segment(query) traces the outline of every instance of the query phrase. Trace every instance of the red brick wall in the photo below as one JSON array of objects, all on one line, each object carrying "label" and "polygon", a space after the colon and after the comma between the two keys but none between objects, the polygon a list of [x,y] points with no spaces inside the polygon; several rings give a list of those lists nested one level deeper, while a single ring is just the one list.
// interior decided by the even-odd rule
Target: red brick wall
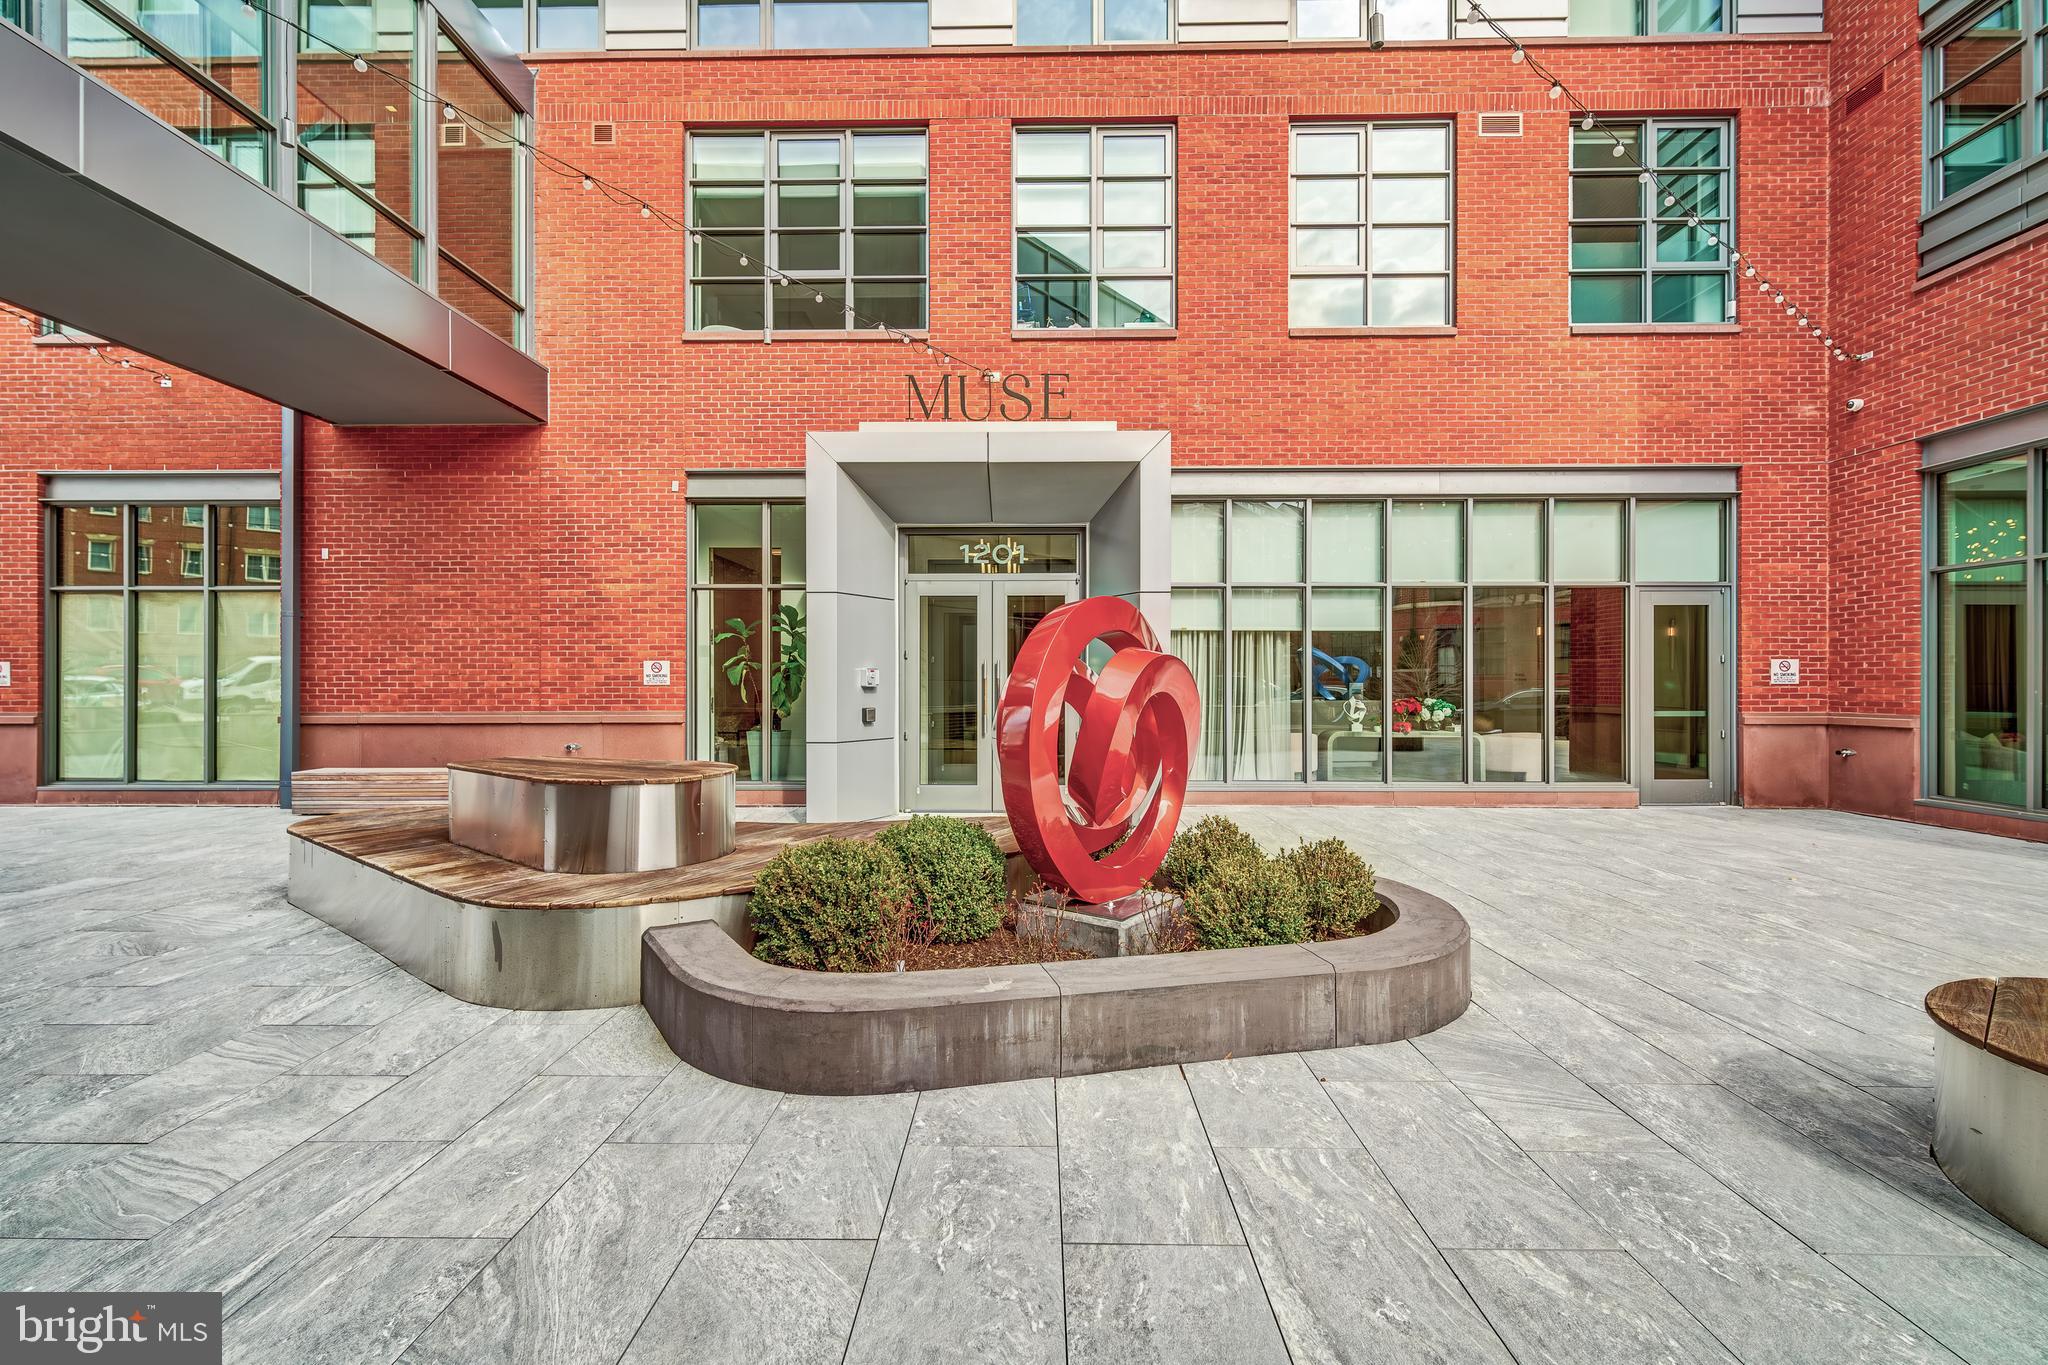
[{"label": "red brick wall", "polygon": [[[1570,336],[1566,318],[1566,115],[1494,46],[1044,54],[539,60],[542,145],[680,213],[687,126],[929,124],[932,136],[932,320],[938,340],[982,364],[1067,373],[1074,416],[1170,430],[1182,465],[1735,463],[1741,467],[1741,706],[1794,719],[1851,707],[1911,712],[1914,641],[1897,609],[1868,626],[1845,605],[1913,570],[1908,455],[1888,454],[1943,412],[1976,414],[2041,396],[2043,367],[2015,378],[2022,312],[1995,324],[1989,306],[2025,266],[2018,258],[1920,293],[1911,293],[1912,150],[1897,131],[1914,106],[1907,83],[1846,119],[1827,104],[1854,83],[1852,67],[1892,57],[1910,5],[1846,4],[1856,22],[1884,10],[1883,37],[1556,45],[1544,57],[1604,111],[1728,114],[1737,120],[1739,242],[1854,345],[1877,344],[1881,361],[1854,370],[1872,409],[1850,423],[1838,415],[1844,371],[1753,290],[1739,291],[1739,336]],[[907,349],[875,340],[742,342],[685,337],[683,239],[574,181],[538,173],[539,355],[552,368],[554,421],[544,430],[310,430],[303,487],[304,708],[312,714],[679,711],[682,690],[641,688],[639,659],[686,660],[683,471],[692,467],[799,467],[805,431],[902,418]],[[1456,336],[1289,339],[1286,326],[1286,167],[1292,118],[1451,115],[1457,120]],[[1009,130],[1013,121],[1167,120],[1178,126],[1179,322],[1174,339],[1011,339]],[[191,381],[166,395],[129,375],[84,378],[93,361],[0,346],[0,418],[31,435],[0,450],[0,637],[17,664],[11,707],[33,706],[36,591],[31,470],[75,465],[274,464],[275,410]],[[1522,139],[1476,137],[1476,114],[1509,108],[1525,113]],[[1765,688],[1767,658],[1801,656],[1802,686]],[[617,145],[591,146],[590,122],[615,121]],[[1964,369],[1959,383],[1929,379],[1935,360]],[[1827,312],[1831,249],[1842,308]],[[1894,337],[1903,310],[1920,341]]]},{"label": "red brick wall", "polygon": [[[1912,0],[1833,0],[1829,18],[1837,30],[1833,54],[1831,269],[1838,303],[1834,324],[1876,358],[1868,364],[1832,366],[1830,399],[1831,515],[1831,647],[1837,663],[1827,707],[1837,715],[1917,719],[1920,710],[1921,494],[1918,438],[2048,400],[2048,241],[2037,231],[1925,281],[1918,280],[1915,241],[1921,204],[1921,55],[1918,14]],[[1851,728],[1840,732],[1858,757],[1836,762],[1835,805],[1926,817],[1910,805],[1917,788],[1917,729],[1910,723],[1885,729]],[[1861,413],[1845,412],[1851,396],[1865,400]],[[1843,772],[1843,762],[1884,774]]]}]

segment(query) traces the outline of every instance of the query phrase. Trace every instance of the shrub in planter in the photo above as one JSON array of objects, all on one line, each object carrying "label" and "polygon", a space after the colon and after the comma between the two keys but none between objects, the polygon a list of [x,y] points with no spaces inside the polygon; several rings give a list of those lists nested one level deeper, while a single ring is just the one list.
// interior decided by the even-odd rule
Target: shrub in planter
[{"label": "shrub in planter", "polygon": [[785,847],[757,875],[749,913],[756,936],[756,957],[798,968],[846,971],[878,966],[888,955],[902,908],[910,899],[910,881],[895,854],[874,842],[824,838]]},{"label": "shrub in planter", "polygon": [[903,823],[886,826],[876,840],[898,858],[908,878],[914,907],[932,928],[938,942],[958,943],[984,939],[1000,925],[1005,898],[1005,858],[991,836],[980,825],[945,816],[918,815]]},{"label": "shrub in planter", "polygon": [[1213,949],[1303,942],[1309,937],[1307,910],[1301,884],[1292,871],[1278,860],[1240,856],[1209,864],[1198,882],[1184,894],[1186,918],[1198,944]]},{"label": "shrub in planter", "polygon": [[1363,923],[1379,906],[1374,869],[1341,839],[1331,838],[1300,845],[1277,858],[1294,877],[1302,889],[1311,936],[1318,938],[1346,937],[1358,933]]},{"label": "shrub in planter", "polygon": [[1213,867],[1224,861],[1238,859],[1263,859],[1262,851],[1250,835],[1226,817],[1211,814],[1177,834],[1153,879],[1156,885],[1185,895],[1203,882]]}]

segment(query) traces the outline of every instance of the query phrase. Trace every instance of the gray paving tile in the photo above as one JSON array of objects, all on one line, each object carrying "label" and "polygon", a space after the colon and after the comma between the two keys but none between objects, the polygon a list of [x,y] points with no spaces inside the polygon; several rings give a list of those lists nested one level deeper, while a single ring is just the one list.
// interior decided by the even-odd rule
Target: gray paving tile
[{"label": "gray paving tile", "polygon": [[512,1095],[541,1070],[601,1024],[604,1011],[581,1011],[558,1014],[524,1013],[507,1015],[411,1075],[318,1136],[321,1141],[443,1141],[455,1139]]},{"label": "gray paving tile", "polygon": [[1236,1149],[1219,1152],[1223,1173],[1282,1334],[1294,1359],[1417,1365],[1507,1364],[1509,1357],[1463,1287],[1395,1191],[1362,1149]]},{"label": "gray paving tile", "polygon": [[101,1265],[135,1245],[130,1241],[28,1238],[18,1239],[0,1239],[0,1287],[9,1292],[53,1292],[71,1289],[92,1274]]},{"label": "gray paving tile", "polygon": [[1446,1027],[1414,1040],[1414,1046],[1457,1086],[1461,1092],[1523,1150],[1598,1150],[1634,1146],[1662,1147],[1662,1141],[1569,1072],[1476,1007]]},{"label": "gray paving tile", "polygon": [[306,1074],[380,1076],[409,1076],[506,1016],[508,1011],[475,1005],[450,996],[435,994],[304,1063],[299,1069]]},{"label": "gray paving tile", "polygon": [[783,1097],[777,1092],[736,1085],[678,1063],[610,1139],[621,1142],[712,1143],[751,1143],[762,1133]]},{"label": "gray paving tile", "polygon": [[1393,1043],[1311,1051],[1299,1054],[1319,1080],[1364,1082],[1439,1081],[1446,1079],[1408,1040]]},{"label": "gray paving tile", "polygon": [[644,1010],[636,1006],[618,1009],[610,1019],[548,1067],[546,1074],[627,1075],[665,1076],[681,1063]]},{"label": "gray paving tile", "polygon": [[20,1125],[12,1135],[13,1140],[128,1142],[148,1142],[343,1041],[355,1031],[351,1028],[258,1026],[177,1065]]},{"label": "gray paving tile", "polygon": [[459,1139],[450,1143],[346,1227],[347,1236],[510,1237],[552,1196],[653,1086],[650,1077],[540,1077],[531,1081]]},{"label": "gray paving tile", "polygon": [[925,1092],[920,1095],[909,1138],[910,1145],[986,1147],[999,1146],[1055,1146],[1055,1082],[1049,1077]]},{"label": "gray paving tile", "polygon": [[423,1365],[472,1365],[481,1361],[544,1360],[556,1365],[609,1365],[618,1360],[674,1272],[708,1210],[746,1150],[738,1145],[612,1145],[599,1147],[424,1333],[407,1358]]},{"label": "gray paving tile", "polygon": [[624,1355],[620,1365],[841,1365],[873,1251],[873,1243],[859,1240],[724,1240],[700,1238],[693,1244]]},{"label": "gray paving tile", "polygon": [[1616,1087],[1613,1097],[1674,1147],[1812,1247],[1823,1252],[1994,1255],[1996,1250],[1947,1218],[1716,1086]]},{"label": "gray paving tile", "polygon": [[1955,1356],[1683,1156],[1639,1152],[1541,1154],[1536,1160],[1576,1197],[1658,1282],[1746,1365],[1835,1365],[1843,1360],[1954,1365]]},{"label": "gray paving tile", "polygon": [[50,1026],[51,1031],[67,1035],[73,1045],[65,1059],[41,1068],[48,1072],[147,1074],[166,1070],[232,1039],[258,1025],[293,1022],[277,1018],[278,1013],[297,1015],[306,1006],[310,993],[302,989],[251,987],[221,990],[155,1023]]},{"label": "gray paving tile", "polygon": [[1609,1249],[1614,1241],[1510,1139],[1450,1083],[1329,1083],[1326,1090],[1437,1246],[1466,1249]]},{"label": "gray paving tile", "polygon": [[1360,1142],[1324,1093],[1322,1084],[1297,1053],[1190,1064],[1182,1070],[1196,1104],[1209,1142],[1215,1147],[1314,1147],[1357,1148]]},{"label": "gray paving tile", "polygon": [[1057,1084],[1064,1239],[1070,1243],[1221,1244],[1243,1241],[1196,1106],[1178,1068],[1166,1067],[1060,1079]]},{"label": "gray paving tile", "polygon": [[[138,1082],[136,1077],[126,1075],[68,1074],[22,1076],[9,1081],[6,1107],[0,1109],[0,1142],[35,1142],[34,1133],[44,1130],[63,1132],[67,1113]],[[87,1139],[59,1136],[45,1140],[56,1141]]]},{"label": "gray paving tile", "polygon": [[1613,1362],[1622,1365],[1737,1365],[1734,1357],[1624,1251],[1448,1251],[1446,1257],[1512,1350],[1519,1365],[1585,1365],[1589,1362]]},{"label": "gray paving tile", "polygon": [[1577,1077],[1592,1084],[1671,1084],[1705,1082],[1705,1077],[1557,987],[1499,953],[1475,943],[1470,955],[1475,1003],[1516,1034]]},{"label": "gray paving tile", "polygon": [[1064,1356],[1057,1154],[1044,1147],[972,1147],[924,1145],[905,1151],[846,1355],[848,1365],[944,1364],[955,1360],[1058,1363]]},{"label": "gray paving tile", "polygon": [[778,1107],[704,1225],[702,1236],[802,1239],[839,1237],[869,1239],[877,1237],[905,1144],[917,1096],[904,1094],[856,1097],[787,1096]]},{"label": "gray paving tile", "polygon": [[389,1365],[498,1251],[501,1243],[491,1239],[371,1238],[338,1237],[328,1241],[253,1298],[223,1324],[223,1356],[228,1365],[275,1365],[286,1361],[310,1365]]},{"label": "gray paving tile", "polygon": [[221,1292],[231,1313],[313,1251],[433,1154],[435,1146],[422,1143],[304,1143],[149,1241],[140,1243],[97,1268],[80,1286],[90,1289]]},{"label": "gray paving tile", "polygon": [[1194,1361],[1226,1361],[1234,1365],[1286,1365],[1289,1357],[1244,1246],[1126,1246],[1092,1245],[1065,1248],[1068,1360],[1075,1365],[1182,1365]]},{"label": "gray paving tile", "polygon": [[359,983],[323,989],[296,1018],[271,1021],[308,1024],[349,1024],[372,1026],[383,1022],[416,1005],[439,997],[440,992],[400,968],[394,966]]},{"label": "gray paving tile", "polygon": [[57,1238],[148,1238],[250,1175],[391,1084],[387,1078],[284,1076],[259,1085],[148,1145],[62,1145],[56,1150],[95,1155],[37,1175],[10,1178],[0,1190],[0,1235]]},{"label": "gray paving tile", "polygon": [[2011,1361],[2048,1361],[2048,1278],[2009,1259],[1974,1257],[1834,1255],[1829,1258],[1835,1266],[1972,1365],[1996,1365]]}]

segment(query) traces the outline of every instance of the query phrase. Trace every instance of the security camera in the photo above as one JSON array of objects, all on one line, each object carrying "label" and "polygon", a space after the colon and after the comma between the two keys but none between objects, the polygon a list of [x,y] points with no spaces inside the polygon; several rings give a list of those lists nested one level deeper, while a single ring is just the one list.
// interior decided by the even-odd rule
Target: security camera
[{"label": "security camera", "polygon": [[1865,400],[1859,397],[1852,397],[1846,400],[1846,410],[1850,413],[1856,413],[1862,411],[1865,406]]}]

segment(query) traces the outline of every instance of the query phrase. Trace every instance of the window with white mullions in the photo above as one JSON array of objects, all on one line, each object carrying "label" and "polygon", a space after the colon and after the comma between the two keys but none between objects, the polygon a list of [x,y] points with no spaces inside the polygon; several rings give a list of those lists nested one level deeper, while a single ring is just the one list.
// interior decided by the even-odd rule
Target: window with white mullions
[{"label": "window with white mullions", "polygon": [[1930,91],[1929,146],[1931,197],[1937,200],[1953,195],[2023,156],[2026,130],[2023,125],[2027,81],[2022,39],[2020,0],[2001,0],[1932,48],[1928,78]]},{"label": "window with white mullions", "polygon": [[1295,0],[1294,35],[1298,39],[1339,38],[1361,38],[1369,35],[1371,15],[1378,15],[1381,22],[1379,38],[1389,41],[1443,39],[1451,36],[1450,5],[1444,0]]},{"label": "window with white mullions", "polygon": [[1174,144],[1170,127],[1026,128],[1015,132],[1013,204],[1016,234],[1014,322],[1018,328],[1112,328],[1172,326],[1174,311]]},{"label": "window with white mullions", "polygon": [[1167,42],[1172,40],[1172,18],[1169,0],[1016,0],[1015,36],[1018,45],[1082,45],[1125,42]]},{"label": "window with white mullions", "polygon": [[1290,323],[1295,328],[1447,325],[1451,319],[1451,126],[1445,122],[1354,125],[1299,124],[1292,132]]},{"label": "window with white mullions", "polygon": [[[1573,128],[1570,179],[1570,317],[1572,324],[1698,324],[1726,322],[1733,313],[1732,268],[1727,249],[1732,211],[1733,127],[1725,121],[1648,120]],[[1655,171],[1655,182],[1645,180],[1639,166]]]},{"label": "window with white mullions", "polygon": [[[690,138],[690,224],[700,230],[691,240],[690,327],[696,331],[844,331],[883,325],[912,331],[927,326],[928,148],[924,130],[806,131],[696,134]],[[775,282],[763,264],[803,281],[795,286]]]}]

